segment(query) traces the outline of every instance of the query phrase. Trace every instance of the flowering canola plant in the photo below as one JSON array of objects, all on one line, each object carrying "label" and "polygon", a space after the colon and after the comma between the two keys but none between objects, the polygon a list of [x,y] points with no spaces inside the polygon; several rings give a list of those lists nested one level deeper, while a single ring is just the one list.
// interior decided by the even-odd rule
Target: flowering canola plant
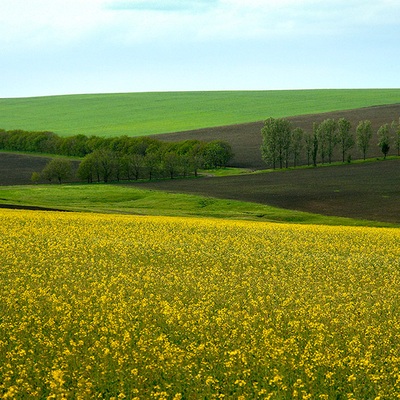
[{"label": "flowering canola plant", "polygon": [[0,398],[81,399],[232,399],[400,399],[400,230],[384,228],[309,226],[187,218],[149,217],[1,210],[0,219]]}]

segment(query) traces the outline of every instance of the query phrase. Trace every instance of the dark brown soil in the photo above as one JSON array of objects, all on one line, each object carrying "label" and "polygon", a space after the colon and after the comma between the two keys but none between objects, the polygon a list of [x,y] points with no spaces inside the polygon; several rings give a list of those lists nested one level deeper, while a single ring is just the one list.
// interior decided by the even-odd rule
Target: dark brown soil
[{"label": "dark brown soil", "polygon": [[289,209],[304,211],[326,215],[339,216],[386,222],[400,223],[400,159],[366,163],[283,171],[267,173],[215,178],[183,179],[136,184],[145,189],[155,189],[197,194],[208,196],[261,203]]},{"label": "dark brown soil", "polygon": [[[341,216],[363,219],[400,223],[400,159],[361,164],[349,164],[331,167],[321,167],[288,171],[278,171],[274,173],[245,175],[220,178],[210,178],[170,180],[136,184],[143,188],[156,189],[199,194],[216,197],[256,202],[286,208],[328,215]],[[228,141],[236,154],[230,165],[263,170],[266,166],[262,160],[260,150],[262,121],[252,123],[161,135],[157,138],[167,141],[175,141],[189,139],[211,140],[219,139]],[[398,121],[400,114],[400,104],[313,115],[300,116],[290,118],[294,127],[298,126],[308,131],[312,130],[313,122],[320,122],[327,118],[337,118],[345,117],[351,121],[354,130],[360,120],[370,119],[375,133],[383,123],[390,123],[394,120]],[[6,153],[0,153],[0,185],[30,184],[32,172],[40,172],[50,158]],[[368,157],[381,157],[376,137],[371,140],[371,147]],[[352,159],[360,158],[360,154],[354,148]],[[340,161],[340,154],[336,154],[335,159]],[[389,154],[396,153],[393,148]]]},{"label": "dark brown soil", "polygon": [[57,209],[45,207],[35,206],[29,206],[10,204],[0,204],[0,208],[19,210],[25,210],[44,211],[55,211],[70,212],[67,210]]},{"label": "dark brown soil", "polygon": [[[229,165],[233,166],[260,169],[267,168],[262,159],[260,149],[262,142],[261,130],[263,126],[263,121],[258,122],[195,130],[191,131],[154,136],[158,139],[168,141],[175,141],[189,139],[196,139],[208,141],[217,139],[226,141],[230,143],[233,149],[235,156]],[[371,120],[373,131],[376,132],[381,125],[394,121],[398,121],[400,114],[400,104],[395,105],[381,106],[365,108],[354,110],[317,114],[304,115],[295,117],[287,118],[293,122],[293,127],[299,127],[307,131],[312,132],[313,122],[319,123],[328,118],[338,119],[342,117],[347,118],[352,124],[352,128],[354,132],[360,120]],[[378,140],[375,136],[371,141],[370,151],[368,152],[367,157],[379,157],[382,155],[377,145]],[[354,147],[352,151],[352,160],[361,158],[361,153]],[[333,159],[341,161],[341,156],[338,149]],[[391,149],[390,154],[395,154],[395,149]]]},{"label": "dark brown soil", "polygon": [[[32,183],[31,179],[33,171],[40,173],[51,158],[42,156],[20,154],[0,152],[0,185],[24,185]],[[78,163],[77,161],[73,161],[73,166],[77,167]],[[42,181],[39,183],[48,183],[48,181]]]}]

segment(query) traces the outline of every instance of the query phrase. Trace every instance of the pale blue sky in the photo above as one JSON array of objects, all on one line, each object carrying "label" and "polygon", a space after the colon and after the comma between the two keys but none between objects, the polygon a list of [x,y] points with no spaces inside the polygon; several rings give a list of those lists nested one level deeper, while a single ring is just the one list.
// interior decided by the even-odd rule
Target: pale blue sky
[{"label": "pale blue sky", "polygon": [[84,0],[0,0],[0,98],[80,93],[209,90],[252,90],[330,88],[399,88],[400,42],[400,0],[376,0],[372,1],[348,0]]}]

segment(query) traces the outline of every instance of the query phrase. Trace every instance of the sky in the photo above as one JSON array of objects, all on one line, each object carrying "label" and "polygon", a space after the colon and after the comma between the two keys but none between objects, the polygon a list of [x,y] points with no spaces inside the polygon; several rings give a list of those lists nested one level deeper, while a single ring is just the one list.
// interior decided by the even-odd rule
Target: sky
[{"label": "sky", "polygon": [[400,0],[114,0],[0,0],[0,98],[93,93],[176,91],[317,89],[322,88],[400,88]]}]

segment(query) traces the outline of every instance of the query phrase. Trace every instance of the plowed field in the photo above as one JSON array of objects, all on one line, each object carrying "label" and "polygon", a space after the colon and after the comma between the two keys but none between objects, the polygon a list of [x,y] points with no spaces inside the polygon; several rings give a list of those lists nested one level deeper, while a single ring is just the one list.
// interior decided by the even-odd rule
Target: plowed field
[{"label": "plowed field", "polygon": [[289,209],[304,211],[326,215],[330,215],[388,222],[400,223],[400,159],[360,164],[355,164],[286,171],[278,171],[271,173],[244,175],[216,178],[203,178],[195,180],[180,180],[151,182],[139,184],[143,188],[207,195],[219,198],[226,198],[261,203]]},{"label": "plowed field", "polygon": [[[226,126],[214,128],[201,129],[192,131],[153,136],[161,140],[174,141],[188,139],[197,139],[209,141],[216,139],[228,141],[231,145],[235,155],[230,164],[233,166],[258,169],[266,167],[261,157],[260,147],[262,143],[261,130],[263,126],[263,121],[252,123]],[[312,132],[312,127],[314,122],[321,123],[324,119],[331,118],[338,119],[342,117],[347,118],[352,124],[352,128],[354,132],[359,121],[364,120],[370,120],[372,124],[373,132],[376,132],[380,126],[386,123],[390,124],[393,120],[398,121],[400,114],[400,104],[385,106],[371,107],[354,110],[317,114],[305,115],[289,118],[292,122],[294,127],[300,127],[306,131]],[[375,136],[371,141],[370,151],[366,156],[373,157],[382,155],[377,145],[378,140]],[[352,159],[360,158],[361,155],[355,147],[352,151]],[[334,157],[337,160],[342,159],[338,150]],[[394,154],[396,149],[392,149],[390,154]]]},{"label": "plowed field", "polygon": [[[330,215],[400,223],[400,159],[366,164],[353,164],[327,168],[321,167],[311,169],[227,177],[223,178],[205,178],[194,180],[169,180],[156,182],[138,183],[141,187],[179,192],[194,193],[210,196],[256,202],[292,209]],[[195,138],[203,140],[225,139],[232,145],[235,155],[231,165],[256,169],[266,168],[261,158],[260,150],[262,121],[252,123],[199,130],[159,136],[161,140],[171,141]],[[320,122],[325,119],[345,117],[351,121],[354,128],[360,120],[370,119],[375,132],[380,125],[398,120],[400,113],[400,105],[373,107],[362,109],[296,117],[291,118],[294,126],[298,126],[311,131],[313,122]],[[44,157],[0,153],[0,185],[30,184],[31,172],[42,170],[48,159]],[[375,136],[371,141],[370,157],[381,157]],[[352,159],[361,158],[354,148]],[[396,154],[392,148],[390,154]],[[340,155],[336,154],[336,159],[340,159]]]}]

